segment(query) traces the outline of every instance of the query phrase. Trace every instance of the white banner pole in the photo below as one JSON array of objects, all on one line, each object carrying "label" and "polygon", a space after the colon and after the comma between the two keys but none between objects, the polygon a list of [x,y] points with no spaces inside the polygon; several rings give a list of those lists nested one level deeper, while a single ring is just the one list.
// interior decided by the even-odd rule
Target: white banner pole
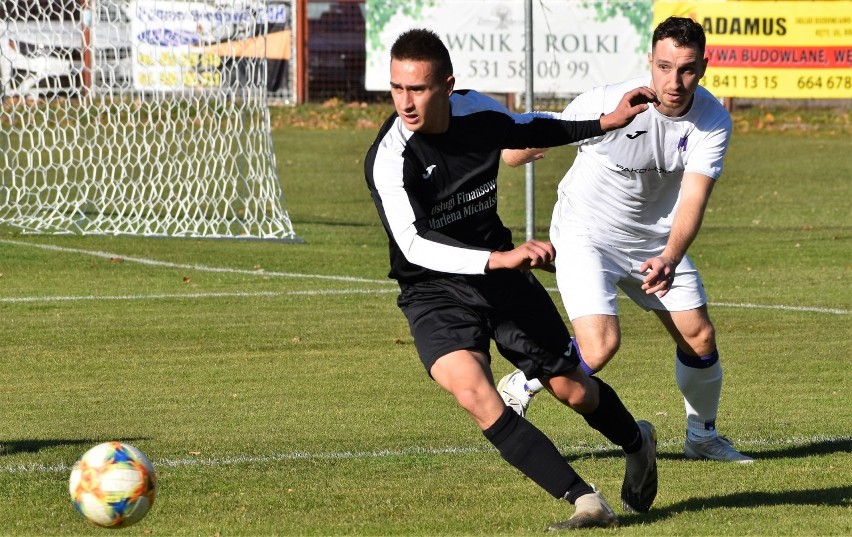
[{"label": "white banner pole", "polygon": [[[525,9],[525,25],[526,91],[525,100],[527,113],[534,109],[534,97],[533,38],[533,25],[532,0],[526,0]],[[526,220],[526,240],[534,239],[535,229],[535,195],[534,162],[525,164]]]}]

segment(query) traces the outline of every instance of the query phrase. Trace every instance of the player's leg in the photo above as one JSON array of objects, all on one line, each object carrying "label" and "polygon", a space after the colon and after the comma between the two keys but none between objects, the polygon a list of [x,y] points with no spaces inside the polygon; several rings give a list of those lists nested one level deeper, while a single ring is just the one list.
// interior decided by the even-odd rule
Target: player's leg
[{"label": "player's leg", "polygon": [[646,293],[641,287],[644,276],[639,270],[644,261],[659,254],[665,246],[660,244],[659,249],[631,253],[631,262],[634,268],[629,278],[620,282],[621,289],[639,306],[655,312],[677,345],[675,370],[677,384],[684,398],[687,420],[687,436],[684,450],[689,457],[738,462],[752,462],[751,458],[738,453],[726,439],[718,435],[715,428],[722,383],[722,370],[715,339],[715,329],[708,315],[706,306],[707,298],[700,275],[689,256],[685,256],[676,269],[671,289],[662,297]]},{"label": "player's leg", "polygon": [[497,449],[503,458],[555,497],[566,500],[576,505],[575,514],[566,523],[570,527],[612,526],[617,522],[615,515],[600,495],[574,471],[550,440],[540,431],[503,404],[495,388],[489,364],[490,334],[487,319],[478,313],[489,306],[488,299],[466,279],[461,277],[404,286],[397,302],[408,320],[416,348],[427,371],[469,413],[485,436]]},{"label": "player's leg", "polygon": [[[575,334],[572,338],[572,343],[580,361],[580,367],[590,376],[601,370],[606,363],[613,357],[619,348],[621,335],[618,317],[610,315],[588,315],[574,320],[572,324]],[[518,369],[501,378],[497,385],[498,390],[506,405],[514,409],[519,415],[524,416],[534,396],[545,388],[539,379],[528,379],[522,371]],[[590,349],[587,354],[580,349]]]},{"label": "player's leg", "polygon": [[618,284],[629,275],[630,265],[626,257],[620,251],[591,243],[584,237],[565,237],[563,233],[559,240],[554,242],[558,251],[567,254],[567,259],[557,257],[556,279],[562,301],[572,326],[576,343],[581,355],[581,367],[590,375],[601,370],[618,351],[621,341],[621,334],[618,316]]},{"label": "player's leg", "polygon": [[[620,347],[621,339],[620,323],[618,317],[614,314],[590,314],[579,317],[570,317],[576,345],[582,356],[581,366],[587,374],[592,375],[602,369],[614,356]],[[573,301],[569,299],[565,299],[566,304]]]},{"label": "player's leg", "polygon": [[504,459],[557,499],[564,499],[577,506],[574,516],[564,523],[566,528],[607,527],[614,525],[617,521],[615,514],[597,491],[577,474],[546,435],[512,410],[504,405],[494,386],[487,357],[480,352],[460,350],[448,354],[437,359],[430,372],[435,381],[451,394],[476,422],[483,434],[495,447]]},{"label": "player's leg", "polygon": [[[497,385],[498,390],[506,405],[514,409],[519,415],[524,416],[531,403],[533,397],[545,389],[541,381],[536,378],[528,379],[521,370],[517,369],[501,378]],[[595,374],[601,367],[592,368],[582,354],[576,338],[572,336],[571,343],[580,361],[580,367],[590,376]],[[616,322],[618,318],[613,318]]]},{"label": "player's leg", "polygon": [[591,427],[600,432],[609,440],[623,449],[626,457],[625,474],[621,490],[622,506],[627,512],[648,512],[657,494],[658,482],[656,459],[656,450],[657,440],[655,428],[651,423],[641,420],[637,422],[626,408],[613,388],[597,377],[591,377],[578,368],[570,374],[541,379],[547,389],[559,400],[579,413]]},{"label": "player's leg", "polygon": [[677,384],[683,395],[686,409],[687,423],[687,438],[694,440],[708,439],[716,436],[715,423],[717,416],[722,384],[722,370],[715,342],[715,333],[705,305],[691,310],[674,312],[655,310],[655,313],[676,343],[676,356],[675,369]]},{"label": "player's leg", "polygon": [[493,319],[494,336],[499,352],[522,370],[538,378],[559,401],[581,414],[590,426],[600,432],[609,440],[624,449],[628,460],[628,470],[622,490],[622,499],[629,510],[645,512],[649,509],[657,491],[656,444],[653,427],[647,424],[644,429],[638,424],[611,387],[599,379],[590,377],[579,367],[579,359],[570,341],[570,335],[558,310],[546,290],[529,275],[529,284],[516,286],[520,291],[517,296],[507,295]]},{"label": "player's leg", "polygon": [[468,350],[457,350],[437,359],[429,372],[434,380],[454,397],[458,403],[478,425],[480,429],[484,430],[493,425],[504,411],[505,406],[493,388],[493,380],[488,357],[481,352]]},{"label": "player's leg", "polygon": [[[601,248],[588,242],[584,237],[563,237],[554,245],[566,256],[564,261],[557,255],[557,282],[562,300],[571,321],[575,336],[575,348],[578,352],[581,367],[589,376],[600,370],[615,354],[619,348],[621,337],[617,306],[618,282],[628,274],[629,264],[620,259],[617,252]],[[505,402],[523,416],[532,398],[542,387],[538,379],[529,379],[519,372],[514,372],[502,378],[498,384],[498,389]]]},{"label": "player's leg", "polygon": [[683,395],[687,420],[686,438],[684,447],[687,457],[691,458],[743,463],[751,463],[753,459],[735,450],[727,439],[718,435],[716,425],[722,385],[723,373],[715,338],[715,329],[709,317],[706,304],[691,310],[670,312],[662,310],[654,310],[677,345],[675,367],[677,385]]}]

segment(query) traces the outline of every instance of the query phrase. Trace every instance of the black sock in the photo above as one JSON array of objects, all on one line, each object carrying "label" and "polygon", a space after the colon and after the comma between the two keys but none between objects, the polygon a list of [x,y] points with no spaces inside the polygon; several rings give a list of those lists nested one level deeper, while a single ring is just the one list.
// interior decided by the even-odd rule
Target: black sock
[{"label": "black sock", "polygon": [[522,418],[507,406],[503,413],[494,424],[483,432],[484,436],[495,446],[504,459],[556,498],[565,498],[573,503],[573,499],[592,490],[565,460],[547,436],[526,420]]},{"label": "black sock", "polygon": [[641,449],[642,443],[641,432],[633,417],[623,404],[615,391],[607,384],[597,377],[590,377],[600,385],[600,400],[599,405],[593,412],[582,415],[589,425],[600,432],[613,443],[623,448],[626,453],[634,453]]}]

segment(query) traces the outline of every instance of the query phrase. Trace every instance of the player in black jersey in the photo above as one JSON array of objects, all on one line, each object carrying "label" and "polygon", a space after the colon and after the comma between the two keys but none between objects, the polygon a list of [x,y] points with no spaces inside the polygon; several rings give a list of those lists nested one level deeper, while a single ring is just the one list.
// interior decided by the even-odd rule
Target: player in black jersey
[{"label": "player in black jersey", "polygon": [[531,240],[517,247],[497,214],[497,176],[501,149],[563,145],[625,126],[656,97],[648,87],[628,92],[613,113],[577,122],[553,113],[512,114],[497,102],[474,91],[455,91],[452,65],[448,50],[432,31],[417,29],[402,33],[391,49],[390,84],[396,112],[383,124],[365,159],[365,177],[389,239],[391,276],[400,284],[399,306],[408,319],[416,348],[429,375],[455,397],[505,459],[555,497],[576,505],[574,516],[549,528],[554,530],[615,525],[618,519],[599,492],[581,478],[542,432],[505,405],[495,387],[490,365],[490,340],[494,340],[500,353],[530,378],[539,377],[556,398],[580,413],[593,428],[624,449],[628,459],[621,499],[628,510],[648,511],[657,491],[656,436],[649,422],[636,422],[609,385],[582,372],[566,326],[548,293],[529,271],[533,268],[549,269],[556,254],[550,243]]}]

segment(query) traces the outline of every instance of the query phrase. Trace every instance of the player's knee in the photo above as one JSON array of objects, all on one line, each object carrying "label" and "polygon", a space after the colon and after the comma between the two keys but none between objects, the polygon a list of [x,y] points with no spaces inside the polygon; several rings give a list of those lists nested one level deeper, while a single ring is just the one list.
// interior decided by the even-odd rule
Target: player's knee
[{"label": "player's knee", "polygon": [[599,406],[598,395],[596,392],[584,388],[583,390],[578,390],[572,394],[567,403],[571,409],[580,414],[586,414],[592,412]]},{"label": "player's knee", "polygon": [[600,371],[617,352],[620,346],[620,340],[616,338],[611,340],[601,341],[592,345],[586,345],[581,350],[582,360],[594,371]]},{"label": "player's knee", "polygon": [[707,323],[706,327],[702,331],[701,335],[701,339],[704,343],[711,351],[715,350],[716,346],[715,337],[715,328],[712,323]]},{"label": "player's knee", "polygon": [[690,333],[686,339],[688,345],[696,355],[701,356],[709,354],[716,350],[715,331],[713,324],[709,322],[703,323]]},{"label": "player's knee", "polygon": [[472,388],[462,388],[453,391],[452,395],[453,395],[459,405],[469,413],[475,416],[479,414],[484,403],[485,399],[479,390]]},{"label": "player's knee", "polygon": [[571,409],[580,414],[587,414],[594,411],[599,405],[598,398],[586,390],[582,395],[582,397],[572,397],[568,405]]},{"label": "player's knee", "polygon": [[583,383],[573,382],[569,383],[553,382],[552,378],[551,383],[552,393],[559,401],[579,413],[584,414],[593,411],[598,405],[598,391],[588,383]]}]

